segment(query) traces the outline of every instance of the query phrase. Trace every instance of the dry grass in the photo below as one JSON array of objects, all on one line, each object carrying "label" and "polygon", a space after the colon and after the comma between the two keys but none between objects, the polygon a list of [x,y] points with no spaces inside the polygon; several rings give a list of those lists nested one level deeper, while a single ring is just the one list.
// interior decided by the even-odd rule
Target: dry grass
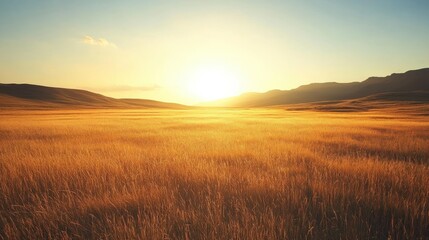
[{"label": "dry grass", "polygon": [[126,110],[47,111],[1,112],[0,120],[0,239],[247,239],[429,239],[429,117],[397,116],[379,113],[349,113],[345,114],[297,113],[274,110],[196,110],[182,111]]}]

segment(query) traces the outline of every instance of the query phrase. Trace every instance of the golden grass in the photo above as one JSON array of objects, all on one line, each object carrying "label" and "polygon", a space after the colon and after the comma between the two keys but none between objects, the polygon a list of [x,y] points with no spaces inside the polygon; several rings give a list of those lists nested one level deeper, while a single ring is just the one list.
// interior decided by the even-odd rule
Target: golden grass
[{"label": "golden grass", "polygon": [[2,111],[0,118],[0,238],[5,239],[282,239],[429,239],[429,117],[396,116],[380,113],[352,113],[334,114],[302,112],[287,112],[279,109],[255,110],[154,110],[16,111]]}]

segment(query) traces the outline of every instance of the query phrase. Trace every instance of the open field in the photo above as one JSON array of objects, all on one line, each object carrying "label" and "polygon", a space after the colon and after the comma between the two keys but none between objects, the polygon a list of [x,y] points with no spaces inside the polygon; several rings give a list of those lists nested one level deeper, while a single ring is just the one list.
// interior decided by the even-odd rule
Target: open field
[{"label": "open field", "polygon": [[378,112],[347,113],[288,112],[281,109],[235,110],[212,109],[208,110],[134,110],[0,111],[0,239],[257,239],[429,239],[429,115],[398,115]]}]

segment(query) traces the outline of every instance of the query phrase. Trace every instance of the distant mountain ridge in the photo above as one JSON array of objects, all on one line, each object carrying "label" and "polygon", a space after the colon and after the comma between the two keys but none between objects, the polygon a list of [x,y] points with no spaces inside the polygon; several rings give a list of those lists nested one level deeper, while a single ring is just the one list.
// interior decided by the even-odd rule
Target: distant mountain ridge
[{"label": "distant mountain ridge", "polygon": [[99,94],[84,90],[52,87],[28,84],[0,84],[0,108],[184,108],[187,106],[173,103],[167,103],[158,101],[143,99],[116,99]]},{"label": "distant mountain ridge", "polygon": [[[230,107],[264,107],[284,105],[292,105],[296,109],[306,109],[311,108],[328,109],[370,109],[370,102],[377,102],[378,106],[381,101],[393,101],[429,103],[429,68],[425,68],[401,73],[395,73],[385,77],[371,77],[362,82],[338,83],[334,82],[316,83],[301,86],[291,90],[273,90],[263,93],[245,93],[239,96],[214,101],[206,104],[207,106]],[[0,84],[0,108],[4,109],[25,108],[129,108],[168,108],[181,109],[188,108],[188,106],[145,99],[117,99],[84,90],[52,87],[28,84]]]},{"label": "distant mountain ridge", "polygon": [[[263,93],[247,93],[237,96],[208,103],[207,105],[214,106],[245,107],[260,107],[290,104],[308,103],[315,102],[353,99],[367,97],[371,95],[392,92],[398,93],[413,92],[418,91],[424,94],[429,94],[429,68],[408,71],[404,73],[395,73],[385,77],[371,77],[362,82],[340,83],[333,82],[319,83],[315,83],[304,85],[292,90],[273,90]],[[413,99],[411,94],[407,99]]]}]

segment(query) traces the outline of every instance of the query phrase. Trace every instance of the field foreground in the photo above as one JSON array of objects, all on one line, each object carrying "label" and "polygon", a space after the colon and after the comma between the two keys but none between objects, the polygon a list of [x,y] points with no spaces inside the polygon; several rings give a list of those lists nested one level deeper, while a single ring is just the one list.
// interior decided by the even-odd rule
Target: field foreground
[{"label": "field foreground", "polygon": [[240,110],[130,110],[0,111],[0,239],[257,239],[429,239],[429,116],[395,115],[391,113],[338,113],[288,112],[280,109]]}]

